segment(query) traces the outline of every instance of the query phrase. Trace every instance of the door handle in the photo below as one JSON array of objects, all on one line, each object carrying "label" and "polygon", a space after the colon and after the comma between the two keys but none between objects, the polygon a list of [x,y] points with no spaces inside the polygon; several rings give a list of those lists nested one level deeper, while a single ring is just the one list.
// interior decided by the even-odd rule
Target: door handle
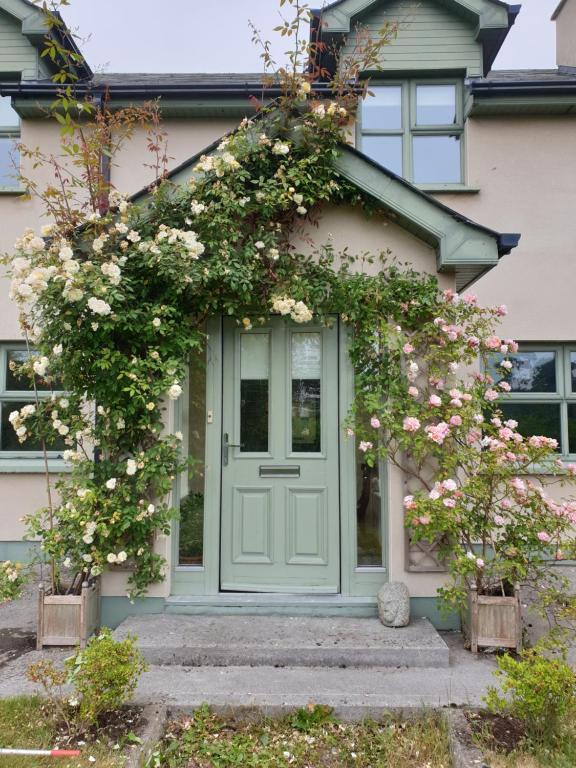
[{"label": "door handle", "polygon": [[222,451],[222,460],[223,466],[227,466],[229,462],[229,449],[237,447],[238,448],[243,448],[245,444],[241,443],[237,444],[233,444],[229,442],[229,434],[224,432],[223,436]]}]

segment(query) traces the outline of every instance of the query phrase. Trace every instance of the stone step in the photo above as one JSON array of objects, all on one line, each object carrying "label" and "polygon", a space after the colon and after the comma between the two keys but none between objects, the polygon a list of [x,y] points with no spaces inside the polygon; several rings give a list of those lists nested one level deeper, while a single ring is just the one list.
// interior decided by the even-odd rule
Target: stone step
[{"label": "stone step", "polygon": [[147,661],[154,665],[211,666],[237,667],[250,666],[303,667],[447,667],[449,663],[449,648],[427,618],[413,619],[407,627],[396,629],[386,628],[375,618],[256,616],[198,616],[161,614],[129,617],[114,631],[118,639],[134,633],[138,638],[138,644]]}]

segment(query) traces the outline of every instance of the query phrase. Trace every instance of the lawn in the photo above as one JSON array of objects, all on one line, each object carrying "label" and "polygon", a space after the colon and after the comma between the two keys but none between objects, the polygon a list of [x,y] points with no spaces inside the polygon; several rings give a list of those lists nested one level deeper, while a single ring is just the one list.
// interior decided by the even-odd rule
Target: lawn
[{"label": "lawn", "polygon": [[0,757],[0,768],[43,768],[47,766],[62,768],[83,768],[87,766],[99,766],[103,768],[119,768],[124,762],[122,756],[124,744],[110,741],[108,737],[103,737],[98,740],[84,744],[77,742],[67,743],[52,720],[47,714],[42,700],[37,697],[17,697],[0,701],[0,747],[43,749],[59,747],[65,749],[80,749],[83,755],[79,758],[59,759],[32,757]]},{"label": "lawn", "polygon": [[392,716],[379,722],[343,723],[334,719],[327,708],[312,707],[299,711],[280,720],[265,719],[257,716],[252,719],[215,716],[207,706],[196,711],[193,716],[170,723],[165,737],[154,757],[153,768],[225,768],[236,766],[247,768],[270,768],[274,766],[292,766],[296,768],[403,768],[450,768],[447,731],[441,715],[422,713],[421,717],[407,720]]}]

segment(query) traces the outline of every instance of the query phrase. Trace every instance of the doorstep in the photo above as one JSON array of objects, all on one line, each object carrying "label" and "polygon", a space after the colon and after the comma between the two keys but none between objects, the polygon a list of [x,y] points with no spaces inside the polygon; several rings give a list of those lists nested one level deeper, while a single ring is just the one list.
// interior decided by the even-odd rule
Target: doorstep
[{"label": "doorstep", "polygon": [[345,616],[354,617],[375,617],[377,613],[377,602],[375,597],[356,597],[320,594],[300,594],[237,592],[223,592],[213,596],[173,595],[165,599],[164,612],[168,614],[205,614],[216,615],[221,614],[282,615],[295,616],[300,615],[318,617]]},{"label": "doorstep", "polygon": [[396,629],[385,627],[376,618],[228,615],[214,616],[167,615],[135,615],[122,622],[114,632],[115,638],[122,638],[129,634],[137,635],[139,647],[148,662],[157,665],[166,665],[230,667],[246,666],[299,667],[350,667],[361,668],[384,667],[449,667],[449,648],[428,619],[413,619],[408,627]]}]

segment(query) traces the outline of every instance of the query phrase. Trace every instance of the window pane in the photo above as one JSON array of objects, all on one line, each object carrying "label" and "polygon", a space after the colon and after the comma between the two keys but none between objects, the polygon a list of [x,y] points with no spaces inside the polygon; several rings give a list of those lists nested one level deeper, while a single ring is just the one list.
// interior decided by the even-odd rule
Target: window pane
[{"label": "window pane", "polygon": [[[29,399],[28,401],[6,401],[1,403],[0,440],[0,451],[38,452],[42,450],[41,441],[35,441],[29,438],[23,443],[20,442],[12,425],[9,421],[9,416],[12,411],[20,410],[26,405],[30,403]],[[52,451],[63,451],[65,446],[64,438],[58,438],[55,442],[46,446],[47,450]]]},{"label": "window pane", "polygon": [[241,334],[240,352],[241,362],[240,421],[240,440],[243,452],[268,452],[269,392],[269,333]]},{"label": "window pane", "polygon": [[[556,353],[552,351],[529,351],[511,354],[507,357],[513,366],[508,377],[502,377],[502,370],[498,368],[496,361],[491,372],[497,380],[506,378],[511,387],[511,392],[544,393],[552,393],[557,392],[556,370]],[[498,355],[497,362],[501,361],[503,357]]]},{"label": "window pane", "polygon": [[392,130],[402,128],[402,86],[377,86],[369,89],[374,95],[369,95],[362,101],[362,128],[369,129]]},{"label": "window pane", "polygon": [[322,344],[321,333],[293,333],[291,339],[292,413],[292,450],[296,452],[321,452],[321,380],[322,358]]},{"label": "window pane", "polygon": [[382,553],[381,504],[379,471],[378,466],[370,467],[364,462],[365,454],[356,449],[357,512],[357,566],[362,567],[381,567],[383,563]]},{"label": "window pane", "polygon": [[202,565],[203,559],[204,488],[205,478],[206,405],[206,350],[201,348],[192,358],[189,365],[189,395],[184,406],[184,422],[187,426],[185,437],[188,455],[194,459],[194,463],[187,473],[183,473],[181,480],[180,495],[181,493],[179,532],[179,564],[184,565]]},{"label": "window pane", "polygon": [[[8,350],[7,355],[6,388],[7,391],[21,391],[30,392],[33,388],[31,380],[26,376],[18,376],[16,369],[24,363],[31,355],[35,354],[34,350],[29,353],[26,349],[14,349]],[[51,383],[47,383],[42,379],[36,376],[36,386],[39,391],[55,391],[62,388],[57,382]]]},{"label": "window pane", "polygon": [[1,137],[0,140],[0,186],[17,187],[18,183],[19,153],[16,145],[16,141],[12,138]]},{"label": "window pane", "polygon": [[403,140],[401,136],[372,136],[364,135],[362,138],[362,152],[387,169],[400,176],[403,174],[402,152]]},{"label": "window pane", "polygon": [[576,404],[568,404],[568,426],[569,454],[576,454]]},{"label": "window pane", "polygon": [[455,124],[457,119],[456,110],[456,85],[419,85],[416,89],[416,121],[418,126],[429,125],[451,125]]},{"label": "window pane", "polygon": [[461,145],[460,136],[413,136],[413,156],[414,178],[415,183],[461,183]]},{"label": "window pane", "polygon": [[19,128],[20,120],[18,115],[11,105],[11,97],[7,96],[0,96],[0,127],[5,128],[10,127]]},{"label": "window pane", "polygon": [[571,383],[571,391],[576,393],[576,352],[570,352],[570,361]]},{"label": "window pane", "polygon": [[541,435],[556,439],[561,450],[561,410],[559,404],[540,403],[536,404],[530,403],[512,403],[506,402],[499,405],[506,419],[515,419],[518,423],[518,431],[524,436]]}]

